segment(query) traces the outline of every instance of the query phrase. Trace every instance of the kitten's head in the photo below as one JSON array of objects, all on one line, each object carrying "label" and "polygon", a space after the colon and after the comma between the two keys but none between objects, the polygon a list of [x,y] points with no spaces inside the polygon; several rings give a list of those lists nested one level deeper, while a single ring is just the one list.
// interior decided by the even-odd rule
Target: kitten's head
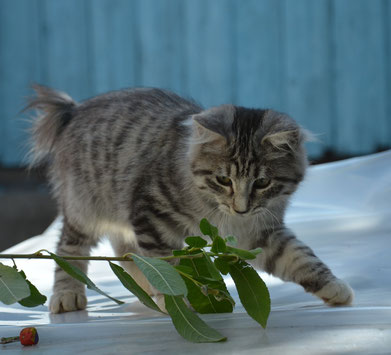
[{"label": "kitten's head", "polygon": [[193,116],[193,133],[190,149],[191,169],[195,184],[201,193],[205,194],[211,199],[216,201],[220,210],[230,215],[245,216],[251,216],[276,206],[284,207],[290,195],[296,190],[297,186],[304,176],[307,160],[303,145],[305,134],[295,122],[288,116],[271,110],[249,109],[228,105],[223,105],[202,112]]}]

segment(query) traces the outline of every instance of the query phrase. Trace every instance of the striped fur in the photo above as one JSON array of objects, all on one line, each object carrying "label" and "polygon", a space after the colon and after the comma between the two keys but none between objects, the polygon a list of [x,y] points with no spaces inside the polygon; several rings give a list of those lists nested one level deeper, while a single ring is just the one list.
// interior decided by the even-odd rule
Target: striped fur
[{"label": "striped fur", "polygon": [[[172,93],[157,89],[136,89],[111,92],[78,104],[67,96],[47,88],[37,87],[37,96],[29,103],[29,108],[38,108],[40,114],[33,127],[33,161],[45,160],[49,162],[49,177],[60,211],[65,218],[57,253],[65,255],[87,254],[102,236],[108,235],[118,256],[130,252],[154,256],[170,254],[171,250],[181,248],[184,236],[199,234],[198,223],[204,217],[217,226],[222,234],[235,234],[243,248],[261,246],[264,251],[256,261],[259,267],[285,280],[298,283],[330,304],[346,304],[351,302],[353,294],[349,286],[337,279],[309,248],[296,239],[283,223],[284,214],[289,198],[305,175],[307,162],[303,144],[305,135],[298,125],[286,115],[270,110],[261,110],[225,105],[204,110],[199,106]],[[54,313],[86,308],[84,288],[57,268],[50,308]],[[131,263],[124,263],[125,267],[133,274],[150,294],[154,292]],[[78,266],[87,271],[87,265],[79,262]]]}]

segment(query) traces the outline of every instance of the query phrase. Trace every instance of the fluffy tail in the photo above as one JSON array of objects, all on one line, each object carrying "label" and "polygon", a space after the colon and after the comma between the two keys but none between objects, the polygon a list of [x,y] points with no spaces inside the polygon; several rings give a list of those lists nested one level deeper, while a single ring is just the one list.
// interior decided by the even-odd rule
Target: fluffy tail
[{"label": "fluffy tail", "polygon": [[55,146],[56,140],[62,131],[72,118],[77,103],[65,93],[56,91],[47,87],[39,85],[32,85],[37,95],[31,99],[25,110],[36,109],[38,113],[32,124],[31,130],[32,136],[32,147],[30,153],[30,164],[34,165],[48,158]]}]

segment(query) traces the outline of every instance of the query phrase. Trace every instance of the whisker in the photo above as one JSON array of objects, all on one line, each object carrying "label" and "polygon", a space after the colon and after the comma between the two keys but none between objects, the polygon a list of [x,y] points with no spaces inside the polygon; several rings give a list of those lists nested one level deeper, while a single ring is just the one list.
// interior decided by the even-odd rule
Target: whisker
[{"label": "whisker", "polygon": [[270,232],[273,232],[275,228],[275,223],[273,222],[277,222],[277,226],[279,224],[279,220],[278,219],[268,208],[264,208],[264,212],[266,212],[270,217],[271,215],[271,219],[270,221],[271,223],[270,230],[271,228]]}]

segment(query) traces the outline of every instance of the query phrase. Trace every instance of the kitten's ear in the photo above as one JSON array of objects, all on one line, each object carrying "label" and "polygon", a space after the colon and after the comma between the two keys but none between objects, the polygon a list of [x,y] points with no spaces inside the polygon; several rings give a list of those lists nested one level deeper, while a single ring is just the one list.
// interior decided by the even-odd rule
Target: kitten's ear
[{"label": "kitten's ear", "polygon": [[306,140],[306,136],[305,132],[299,128],[293,129],[271,133],[268,134],[263,137],[261,143],[263,145],[269,143],[274,147],[280,150],[290,150],[295,152],[301,147],[302,143]]},{"label": "kitten's ear", "polygon": [[231,134],[231,129],[234,117],[235,109],[233,105],[221,105],[201,112],[201,113],[192,116],[193,122],[194,133],[193,134],[195,139],[198,139],[205,142],[224,139],[228,140]]}]

